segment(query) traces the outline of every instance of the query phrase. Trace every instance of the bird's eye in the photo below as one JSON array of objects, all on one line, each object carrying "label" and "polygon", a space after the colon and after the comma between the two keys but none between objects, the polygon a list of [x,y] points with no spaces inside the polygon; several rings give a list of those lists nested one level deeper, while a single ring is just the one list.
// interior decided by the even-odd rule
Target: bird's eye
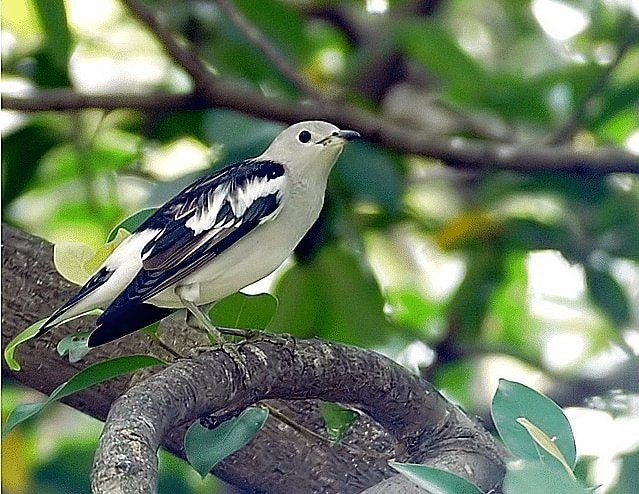
[{"label": "bird's eye", "polygon": [[310,131],[304,130],[298,135],[299,142],[306,143],[310,141],[311,137]]}]

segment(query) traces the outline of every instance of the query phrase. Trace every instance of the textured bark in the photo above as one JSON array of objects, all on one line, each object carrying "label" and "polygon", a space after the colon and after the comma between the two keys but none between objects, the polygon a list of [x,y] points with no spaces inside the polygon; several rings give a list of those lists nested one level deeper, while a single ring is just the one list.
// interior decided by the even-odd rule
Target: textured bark
[{"label": "textured bark", "polygon": [[[494,442],[489,434],[443,398],[430,384],[383,356],[366,350],[314,340],[300,341],[290,337],[264,335],[252,341],[235,345],[236,357],[222,349],[212,349],[190,360],[181,361],[138,384],[115,402],[109,414],[95,461],[92,479],[94,492],[104,494],[112,492],[149,493],[155,489],[156,450],[161,440],[174,426],[216,411],[239,411],[259,400],[276,398],[288,400],[316,398],[350,404],[366,413],[393,435],[397,459],[445,468],[467,478],[485,490],[494,488],[504,475],[504,466]],[[345,484],[334,478],[328,464],[315,465],[315,479],[320,479],[320,488],[306,484],[307,479],[297,478],[296,492],[360,492],[362,485]],[[367,469],[376,458],[362,454],[352,469]],[[286,492],[291,488],[286,482],[270,492]],[[379,467],[387,477],[390,472],[382,461]]]},{"label": "textured bark", "polygon": [[[221,350],[207,351],[191,360],[183,360],[145,380],[141,380],[117,401],[111,413],[96,460],[94,488],[99,492],[152,492],[156,462],[155,449],[161,441],[167,449],[183,457],[182,442],[185,429],[194,418],[216,410],[232,413],[262,398],[283,398],[303,401],[272,402],[282,413],[318,432],[322,425],[312,397],[355,404],[376,420],[362,416],[344,445],[329,446],[272,418],[251,443],[219,465],[213,472],[232,484],[251,491],[286,492],[294,485],[296,492],[359,492],[395,474],[379,456],[383,452],[402,460],[419,461],[469,475],[487,489],[500,479],[504,468],[494,443],[487,433],[447,402],[427,383],[379,355],[359,349],[315,341],[297,341],[290,338],[268,337],[239,345],[243,368]],[[74,287],[60,277],[52,266],[52,246],[45,241],[3,225],[2,238],[2,322],[3,346],[26,326],[43,317],[67,298]],[[140,353],[169,357],[161,348],[139,333],[92,351],[84,362],[73,365],[56,355],[54,342],[61,337],[63,327],[22,345],[17,353],[23,369],[16,373],[3,366],[4,373],[29,386],[47,393],[86,365],[116,355]],[[130,379],[124,376],[68,397],[64,402],[103,421],[113,401],[129,387]],[[198,333],[185,329],[177,319],[162,328],[163,337],[184,354],[200,343]],[[86,319],[63,326],[66,333],[87,325]],[[135,478],[136,489],[126,487],[127,479]],[[353,446],[369,453],[354,452]]]}]

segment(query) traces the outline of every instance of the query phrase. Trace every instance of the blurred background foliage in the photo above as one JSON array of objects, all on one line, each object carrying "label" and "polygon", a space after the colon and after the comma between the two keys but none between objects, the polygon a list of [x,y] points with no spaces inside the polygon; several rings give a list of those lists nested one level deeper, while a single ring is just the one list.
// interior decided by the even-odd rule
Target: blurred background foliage
[{"label": "blurred background foliage", "polygon": [[[348,146],[331,176],[324,214],[286,266],[248,292],[272,291],[280,302],[269,329],[348,343],[381,351],[431,380],[449,397],[470,412],[484,417],[499,377],[520,380],[551,396],[563,405],[575,431],[582,475],[601,492],[636,493],[639,429],[639,180],[633,174],[561,173],[541,169],[535,173],[456,171],[435,160],[402,154],[361,141]],[[498,143],[561,143],[579,151],[615,145],[639,154],[639,4],[632,0],[280,0],[234,0],[234,4],[313,85],[340,100],[349,101],[434,136],[478,139]],[[197,177],[227,163],[259,153],[283,126],[228,110],[91,110],[33,113],[2,112],[2,220],[55,242],[81,242],[98,248],[116,223],[140,209],[159,205]],[[79,93],[144,95],[155,92],[186,93],[192,89],[188,76],[163,53],[152,35],[135,22],[116,0],[6,0],[2,2],[3,92],[27,95],[32,88],[72,88]],[[99,424],[62,406],[45,420],[17,429],[3,441],[2,485],[6,492],[87,492],[90,460],[100,430]],[[300,98],[299,90],[266,60],[212,0],[175,1],[155,0],[146,4],[185,38],[218,75],[270,95]],[[212,492],[214,480],[201,481],[179,461],[163,454],[161,492]],[[4,383],[3,412],[34,393]]]}]

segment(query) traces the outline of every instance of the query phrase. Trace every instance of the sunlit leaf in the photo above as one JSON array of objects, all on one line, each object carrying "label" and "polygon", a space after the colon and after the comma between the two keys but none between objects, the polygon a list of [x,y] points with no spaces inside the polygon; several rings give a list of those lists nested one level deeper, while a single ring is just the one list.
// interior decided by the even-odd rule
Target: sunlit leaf
[{"label": "sunlit leaf", "polygon": [[277,308],[277,301],[271,294],[248,295],[241,293],[236,293],[221,300],[214,305],[209,312],[209,315],[214,324],[224,327],[250,329],[265,329],[270,322]]},{"label": "sunlit leaf", "polygon": [[319,406],[321,415],[324,420],[326,432],[330,440],[334,442],[340,442],[348,433],[357,419],[359,414],[355,411],[332,402],[321,402]]},{"label": "sunlit leaf", "polygon": [[479,240],[485,240],[493,238],[503,231],[503,222],[492,214],[480,211],[471,211],[462,214],[451,221],[437,232],[435,239],[440,248],[447,250],[468,246],[470,244]]},{"label": "sunlit leaf", "polygon": [[402,463],[391,461],[389,465],[396,470],[419,486],[434,494],[480,494],[483,492],[479,488],[467,480],[459,476],[449,472],[420,464]]},{"label": "sunlit leaf", "polygon": [[534,424],[524,417],[520,417],[515,420],[525,428],[536,443],[560,462],[570,476],[574,478],[574,475],[564,456],[551,438]]},{"label": "sunlit leaf", "polygon": [[63,242],[54,244],[54,251],[53,262],[58,273],[67,280],[77,285],[82,285],[90,278],[92,273],[86,271],[85,266],[90,260],[94,258],[96,251],[87,245],[75,242]]},{"label": "sunlit leaf", "polygon": [[215,465],[225,458],[241,448],[253,439],[266,422],[269,413],[267,409],[259,407],[250,407],[243,411],[240,415],[225,422],[213,429],[204,428],[197,420],[187,431],[184,442],[184,447],[187,458],[192,467],[204,478]]},{"label": "sunlit leaf", "polygon": [[54,402],[72,394],[112,378],[144,368],[152,366],[165,364],[165,362],[153,356],[141,355],[132,355],[119,357],[97,363],[87,367],[59,386],[54,390],[45,402],[19,405],[9,414],[3,430],[3,436],[7,434],[18,425],[36,414]]},{"label": "sunlit leaf", "polygon": [[82,267],[86,272],[91,274],[95,273],[104,262],[126,238],[130,236],[130,233],[121,227],[117,232],[115,238],[111,241],[105,244],[98,249],[93,256],[93,257],[85,262]]},{"label": "sunlit leaf", "polygon": [[519,464],[509,467],[504,480],[503,489],[504,494],[529,494],[533,493],[560,494],[587,494],[593,492],[583,487],[573,478],[567,475],[561,470],[553,469],[538,463],[531,463],[527,462],[522,465]]},{"label": "sunlit leaf", "polygon": [[14,355],[16,348],[21,344],[35,336],[47,319],[48,318],[44,318],[34,323],[21,332],[8,343],[5,348],[4,355],[5,360],[10,369],[16,371],[20,371],[21,367]]},{"label": "sunlit leaf", "polygon": [[547,465],[559,465],[557,459],[540,446],[518,419],[525,418],[528,422],[533,424],[552,440],[571,469],[575,465],[576,453],[574,440],[570,424],[560,408],[550,399],[521,384],[501,379],[499,385],[492,402],[491,413],[496,427],[503,441],[516,458],[541,462]]}]

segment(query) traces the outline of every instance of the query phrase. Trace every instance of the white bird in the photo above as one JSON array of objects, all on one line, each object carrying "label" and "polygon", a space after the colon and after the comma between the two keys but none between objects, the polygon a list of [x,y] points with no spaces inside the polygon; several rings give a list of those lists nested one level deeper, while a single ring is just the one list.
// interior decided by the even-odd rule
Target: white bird
[{"label": "white bird", "polygon": [[194,182],[161,207],[116,248],[84,286],[49,318],[38,332],[38,336],[63,323],[98,308],[105,309],[97,320],[97,326],[87,342],[90,347],[113,341],[161,319],[177,309],[186,307],[201,322],[211,324],[198,307],[221,299],[268,275],[282,264],[317,219],[322,208],[328,176],[346,142],[359,137],[356,131],[344,130],[324,121],[308,121],[295,124],[282,131],[260,156],[236,163]]}]

